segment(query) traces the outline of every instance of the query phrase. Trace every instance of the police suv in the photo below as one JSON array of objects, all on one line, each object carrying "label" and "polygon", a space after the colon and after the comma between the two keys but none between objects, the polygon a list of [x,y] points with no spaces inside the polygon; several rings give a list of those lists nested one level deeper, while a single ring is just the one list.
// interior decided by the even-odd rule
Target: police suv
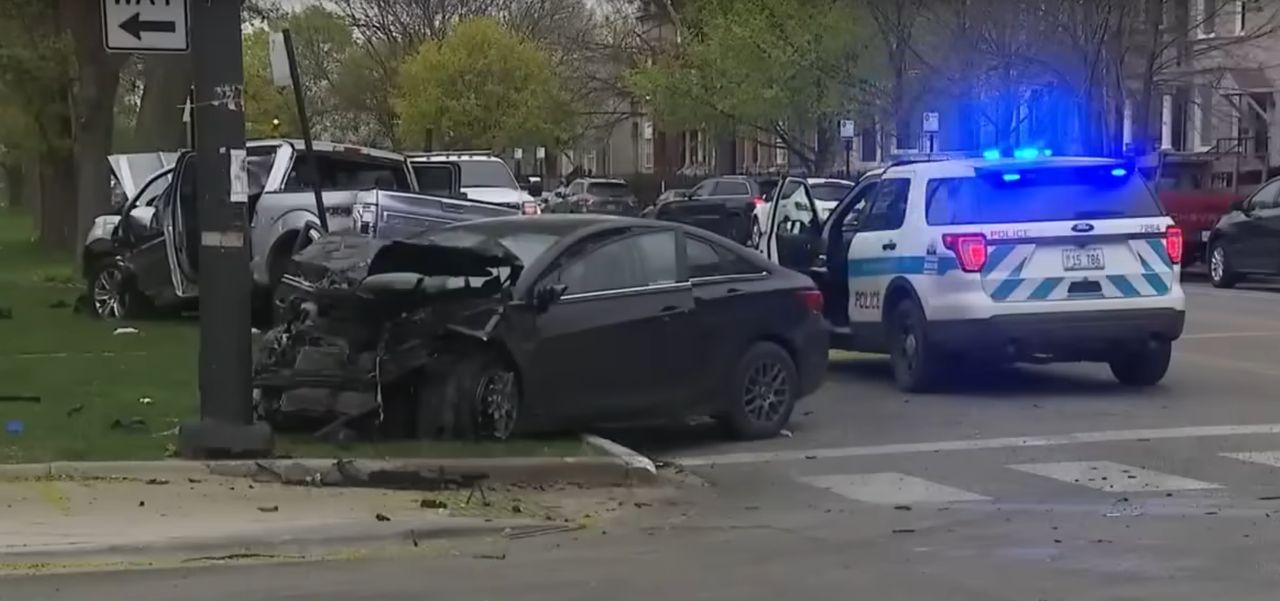
[{"label": "police suv", "polygon": [[1165,214],[1151,189],[1129,162],[1103,158],[1058,157],[1037,148],[1007,152],[987,151],[982,158],[914,162],[894,165],[865,176],[821,224],[811,216],[819,214],[803,180],[791,177],[776,188],[769,228],[761,252],[779,264],[810,273],[823,290],[833,347],[889,354],[898,386],[907,391],[923,391],[937,383],[944,369],[970,361],[1043,363],[1081,361],[1107,362],[1121,384],[1149,387],[1162,379],[1170,362],[1172,342],[1182,335],[1186,301],[1179,283],[1183,245],[1181,232]]}]

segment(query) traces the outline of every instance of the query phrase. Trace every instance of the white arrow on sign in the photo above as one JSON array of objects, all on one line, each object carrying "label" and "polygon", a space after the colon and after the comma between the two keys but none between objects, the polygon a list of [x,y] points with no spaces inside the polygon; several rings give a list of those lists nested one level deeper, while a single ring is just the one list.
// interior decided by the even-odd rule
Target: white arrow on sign
[{"label": "white arrow on sign", "polygon": [[181,53],[190,51],[189,34],[188,0],[101,0],[103,20],[104,43],[107,50],[113,52],[146,53]]}]

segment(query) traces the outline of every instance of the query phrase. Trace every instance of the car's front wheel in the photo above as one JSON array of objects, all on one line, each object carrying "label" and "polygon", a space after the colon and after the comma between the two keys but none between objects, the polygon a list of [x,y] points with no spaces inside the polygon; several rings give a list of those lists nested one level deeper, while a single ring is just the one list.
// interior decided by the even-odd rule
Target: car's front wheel
[{"label": "car's front wheel", "polygon": [[779,434],[789,421],[794,408],[799,390],[798,373],[794,363],[785,350],[776,344],[768,342],[757,342],[748,349],[739,362],[725,391],[727,406],[720,419],[732,437],[744,440],[771,438]]},{"label": "car's front wheel", "polygon": [[484,351],[476,351],[461,356],[446,370],[434,370],[426,374],[418,399],[417,416],[417,436],[425,438],[441,438],[445,437],[491,439],[507,439],[515,432],[518,423],[521,398],[516,373],[502,361],[492,354]]},{"label": "car's front wheel", "polygon": [[1212,246],[1209,253],[1209,272],[1211,283],[1215,288],[1229,288],[1238,283],[1239,275],[1232,268],[1225,246],[1219,242],[1215,242]]},{"label": "car's front wheel", "polygon": [[122,259],[118,257],[110,257],[101,261],[95,266],[89,279],[89,292],[91,304],[95,315],[103,319],[115,321],[128,319],[138,316],[148,303],[146,298],[137,290],[128,274]]},{"label": "car's front wheel", "polygon": [[1137,349],[1110,361],[1110,367],[1113,374],[1119,382],[1127,386],[1142,387],[1152,386],[1161,381],[1167,372],[1171,359],[1171,351],[1172,343],[1167,340],[1155,340]]}]

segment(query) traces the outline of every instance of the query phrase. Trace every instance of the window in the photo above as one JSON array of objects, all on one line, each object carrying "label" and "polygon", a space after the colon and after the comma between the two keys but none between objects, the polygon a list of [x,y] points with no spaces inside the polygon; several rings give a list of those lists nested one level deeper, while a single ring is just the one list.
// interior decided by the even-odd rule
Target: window
[{"label": "window", "polygon": [[891,231],[901,228],[905,220],[910,180],[901,178],[882,180],[868,210],[867,215],[861,226],[861,231]]},{"label": "window", "polygon": [[605,198],[630,198],[632,194],[628,186],[625,182],[619,182],[599,181],[588,184],[586,189],[588,193],[594,196]]},{"label": "window", "polygon": [[721,180],[716,183],[713,196],[750,196],[749,188],[746,182],[727,180]]},{"label": "window", "polygon": [[[314,157],[317,161],[321,190],[358,190],[376,187],[386,190],[411,190],[408,174],[402,163],[385,161],[357,160],[328,155],[318,154]],[[299,155],[294,161],[284,187],[285,191],[305,191],[311,189],[311,171],[308,165],[310,157]]]},{"label": "window", "polygon": [[762,269],[734,253],[711,243],[695,237],[686,237],[687,261],[690,278],[705,278],[736,275],[746,275],[762,273]]},{"label": "window", "polygon": [[577,195],[582,193],[585,189],[585,183],[581,179],[570,184],[568,191],[568,195]]},{"label": "window", "polygon": [[830,202],[840,202],[852,189],[851,185],[840,183],[819,183],[811,185],[811,191],[815,199],[819,201]]},{"label": "window", "polygon": [[715,183],[715,180],[705,180],[697,185],[692,191],[691,194],[694,198],[701,198],[709,195]]},{"label": "window", "polygon": [[1280,180],[1270,182],[1258,190],[1249,200],[1248,205],[1250,210],[1264,210],[1277,208],[1280,204]]},{"label": "window", "polygon": [[631,236],[604,244],[571,263],[560,272],[557,281],[567,286],[566,295],[579,294],[636,288],[665,283],[674,283],[677,279],[677,267],[675,249],[675,232],[665,231]]},{"label": "window", "polygon": [[931,225],[1014,223],[1160,216],[1162,212],[1153,193],[1138,174],[1122,179],[1105,174],[1098,181],[1082,181],[1081,176],[1072,170],[1062,169],[1025,177],[1017,183],[1006,185],[976,177],[932,179],[926,189],[926,220]]},{"label": "window", "polygon": [[857,192],[857,196],[851,201],[854,206],[844,218],[844,225],[851,227],[855,227],[864,219],[868,208],[867,199],[874,198],[879,186],[879,180],[875,180],[867,183],[865,187]]},{"label": "window", "polygon": [[160,197],[162,193],[169,189],[169,185],[172,179],[172,170],[170,172],[151,181],[135,194],[137,201],[134,206],[137,207],[147,207],[152,206],[156,199]]},{"label": "window", "polygon": [[457,162],[461,170],[461,187],[468,188],[494,188],[519,189],[519,186],[507,165],[499,160],[462,160]]}]

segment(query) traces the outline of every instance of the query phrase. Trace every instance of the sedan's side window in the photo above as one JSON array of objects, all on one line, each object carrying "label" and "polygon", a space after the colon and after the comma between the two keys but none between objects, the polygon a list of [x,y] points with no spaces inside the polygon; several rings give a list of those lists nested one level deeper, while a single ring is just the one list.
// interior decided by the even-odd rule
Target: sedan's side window
[{"label": "sedan's side window", "polygon": [[565,295],[570,295],[638,288],[665,283],[673,283],[677,280],[676,241],[674,230],[641,234],[606,243],[567,265],[559,274],[558,282],[567,286]]},{"label": "sedan's side window", "polygon": [[690,278],[705,278],[734,275],[761,274],[763,270],[728,250],[722,249],[711,243],[694,237],[686,237],[686,244],[687,264]]}]

